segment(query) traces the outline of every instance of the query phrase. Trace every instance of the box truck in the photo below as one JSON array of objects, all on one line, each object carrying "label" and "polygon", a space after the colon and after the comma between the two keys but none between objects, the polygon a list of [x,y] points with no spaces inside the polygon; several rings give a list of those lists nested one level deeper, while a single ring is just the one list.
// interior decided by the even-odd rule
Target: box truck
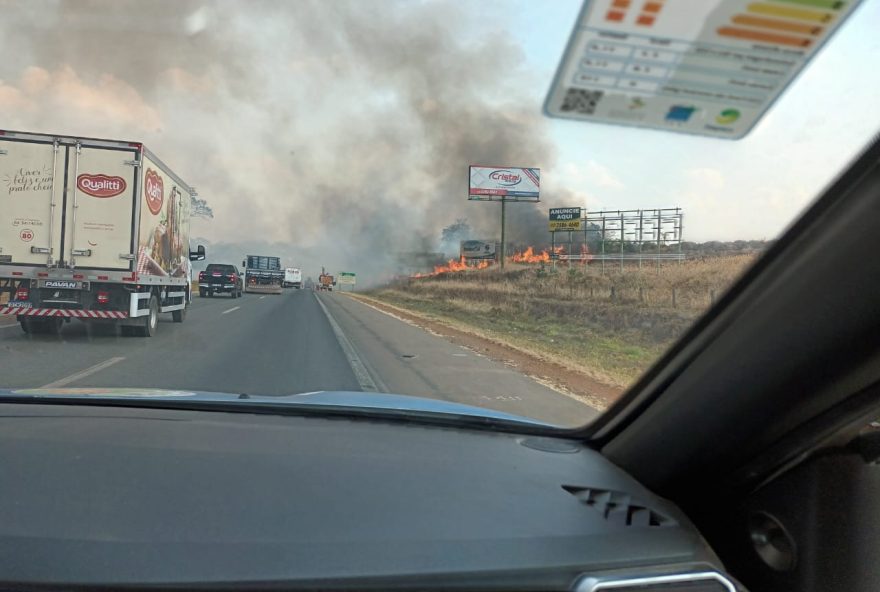
[{"label": "box truck", "polygon": [[5,295],[0,314],[16,316],[25,332],[55,332],[72,319],[119,324],[124,334],[154,335],[160,313],[171,313],[175,322],[183,322],[191,299],[191,262],[206,257],[203,245],[191,251],[189,229],[192,188],[141,143],[0,130],[0,292]]},{"label": "box truck", "polygon": [[302,289],[302,274],[300,269],[296,268],[285,268],[285,274],[282,286],[286,288],[291,287],[298,289]]}]

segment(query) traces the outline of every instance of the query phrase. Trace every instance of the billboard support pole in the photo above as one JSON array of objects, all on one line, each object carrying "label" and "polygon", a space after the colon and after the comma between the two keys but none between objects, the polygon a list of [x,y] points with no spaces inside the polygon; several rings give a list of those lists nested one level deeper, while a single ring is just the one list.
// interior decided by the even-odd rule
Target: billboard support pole
[{"label": "billboard support pole", "polygon": [[502,196],[501,201],[501,243],[500,264],[500,268],[503,270],[505,267],[506,251],[505,220],[505,208],[506,200],[504,196]]}]

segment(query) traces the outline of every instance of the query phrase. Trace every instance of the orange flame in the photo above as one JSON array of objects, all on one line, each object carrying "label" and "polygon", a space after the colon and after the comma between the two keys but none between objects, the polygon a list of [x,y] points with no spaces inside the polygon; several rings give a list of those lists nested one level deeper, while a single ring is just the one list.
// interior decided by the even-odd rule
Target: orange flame
[{"label": "orange flame", "polygon": [[[415,279],[435,276],[446,273],[455,272],[479,270],[485,269],[491,266],[493,262],[489,260],[482,260],[474,264],[469,264],[465,258],[451,259],[445,264],[435,266],[431,273],[417,273],[410,276]],[[559,255],[566,252],[564,246],[557,246],[550,249],[543,249],[538,253],[534,246],[529,246],[523,251],[517,251],[506,259],[513,263],[525,263],[529,264],[542,263],[548,263],[552,260],[551,253]],[[580,250],[582,255],[588,253],[586,246],[582,245]]]},{"label": "orange flame", "polygon": [[460,257],[458,260],[454,259],[450,259],[445,265],[439,265],[435,266],[433,272],[429,273],[417,273],[409,277],[416,279],[435,276],[446,273],[453,272],[476,270],[484,269],[488,268],[491,264],[489,260],[483,260],[475,265],[469,265],[464,257]]},{"label": "orange flame", "polygon": [[551,252],[557,254],[561,254],[565,252],[563,246],[556,247],[551,250],[544,249],[540,253],[536,253],[534,247],[530,246],[524,251],[515,253],[508,259],[512,262],[517,263],[534,263],[551,262]]},{"label": "orange flame", "polygon": [[439,265],[434,267],[433,275],[437,275],[443,273],[463,271],[469,268],[463,256],[458,260],[450,259],[446,265]]}]

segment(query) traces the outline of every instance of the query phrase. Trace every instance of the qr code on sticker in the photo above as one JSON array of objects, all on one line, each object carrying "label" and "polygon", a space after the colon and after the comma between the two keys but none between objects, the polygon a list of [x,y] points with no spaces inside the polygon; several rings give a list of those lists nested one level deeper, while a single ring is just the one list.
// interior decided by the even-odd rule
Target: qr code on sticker
[{"label": "qr code on sticker", "polygon": [[595,113],[596,106],[603,96],[604,92],[597,90],[596,91],[577,88],[568,88],[560,108],[560,112],[575,112],[580,114],[591,115]]}]

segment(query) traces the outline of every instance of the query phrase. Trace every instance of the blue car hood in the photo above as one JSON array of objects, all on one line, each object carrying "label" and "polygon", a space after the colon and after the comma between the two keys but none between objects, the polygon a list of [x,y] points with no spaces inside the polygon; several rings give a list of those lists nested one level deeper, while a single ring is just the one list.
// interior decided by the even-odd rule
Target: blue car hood
[{"label": "blue car hood", "polygon": [[322,391],[298,394],[273,396],[245,395],[199,391],[126,388],[41,388],[0,390],[0,402],[26,400],[30,402],[61,400],[73,402],[78,400],[94,404],[97,400],[132,405],[139,400],[152,405],[164,402],[184,405],[188,402],[199,404],[215,403],[228,408],[240,403],[244,412],[246,407],[305,408],[326,408],[330,410],[359,410],[386,411],[389,416],[395,413],[479,418],[524,424],[537,427],[555,427],[548,424],[524,417],[484,408],[446,401],[412,396],[367,392],[339,391]]}]

